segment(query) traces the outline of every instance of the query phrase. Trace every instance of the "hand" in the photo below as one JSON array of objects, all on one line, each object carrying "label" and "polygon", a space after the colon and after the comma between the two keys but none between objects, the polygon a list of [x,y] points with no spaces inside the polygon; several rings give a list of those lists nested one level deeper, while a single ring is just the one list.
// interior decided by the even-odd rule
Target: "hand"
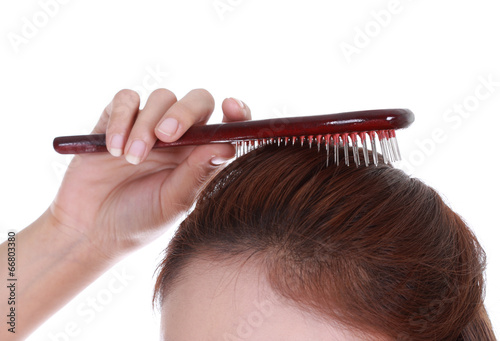
[{"label": "hand", "polygon": [[[210,93],[202,89],[193,90],[178,101],[173,93],[165,89],[158,89],[151,94],[144,108],[139,110],[139,96],[135,91],[123,90],[117,93],[105,110],[92,133],[106,133],[107,145],[110,153],[76,155],[69,166],[57,195],[49,210],[55,223],[62,233],[73,235],[77,234],[87,239],[103,257],[111,259],[151,241],[162,233],[191,207],[200,188],[220,166],[221,162],[234,157],[235,151],[231,144],[218,144],[151,149],[157,139],[167,142],[176,141],[190,126],[206,124],[214,108],[214,100]],[[246,120],[251,118],[250,108],[235,99],[225,99],[222,105],[225,122]],[[172,119],[176,119],[179,125],[175,127]]]}]

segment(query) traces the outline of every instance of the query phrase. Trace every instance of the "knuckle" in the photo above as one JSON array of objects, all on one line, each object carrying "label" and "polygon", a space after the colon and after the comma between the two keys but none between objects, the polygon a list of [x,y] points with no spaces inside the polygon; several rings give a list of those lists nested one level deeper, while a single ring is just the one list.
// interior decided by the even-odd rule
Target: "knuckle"
[{"label": "knuckle", "polygon": [[209,177],[210,179],[211,169],[206,169],[205,167],[199,166],[199,168],[195,175],[195,180],[198,185],[198,188],[208,181]]},{"label": "knuckle", "polygon": [[201,100],[207,101],[211,106],[215,106],[215,101],[211,93],[207,90],[203,88],[192,89],[191,93],[195,94],[200,97],[203,99]]},{"label": "knuckle", "polygon": [[203,184],[204,183],[209,179],[212,169],[207,169],[207,167],[199,166],[199,170],[197,173],[196,179],[199,184]]},{"label": "knuckle", "polygon": [[136,106],[140,103],[140,98],[139,94],[135,91],[130,89],[122,89],[116,94],[114,99],[129,106]]},{"label": "knuckle", "polygon": [[162,100],[169,100],[174,99],[174,101],[177,101],[177,99],[174,93],[171,91],[165,88],[158,88],[151,93],[150,97],[157,97],[161,99]]},{"label": "knuckle", "polygon": [[183,123],[187,125],[188,127],[192,125],[195,121],[194,117],[193,116],[193,111],[191,107],[185,103],[179,100],[168,114],[168,117],[173,117],[177,119],[178,121]]},{"label": "knuckle", "polygon": [[205,166],[200,164],[195,164],[189,157],[187,160],[188,167],[193,170],[193,177],[196,183],[200,185],[206,181],[209,175],[210,170]]}]

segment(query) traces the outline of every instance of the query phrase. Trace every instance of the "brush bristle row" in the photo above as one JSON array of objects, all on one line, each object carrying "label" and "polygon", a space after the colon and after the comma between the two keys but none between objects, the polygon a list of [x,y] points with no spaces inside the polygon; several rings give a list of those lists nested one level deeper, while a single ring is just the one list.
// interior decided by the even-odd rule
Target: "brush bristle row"
[{"label": "brush bristle row", "polygon": [[380,130],[378,131],[358,132],[352,133],[336,134],[276,137],[269,138],[255,139],[236,142],[236,156],[237,158],[262,146],[270,144],[274,144],[287,146],[289,144],[294,145],[299,143],[303,148],[305,143],[307,148],[311,148],[316,144],[318,152],[323,148],[326,149],[326,167],[331,163],[339,165],[340,159],[340,151],[343,150],[345,163],[349,167],[349,147],[351,147],[353,155],[353,159],[356,167],[360,166],[362,162],[358,147],[361,146],[363,153],[363,159],[365,166],[369,166],[370,162],[368,151],[368,140],[370,140],[371,148],[373,155],[372,163],[378,165],[377,152],[377,146],[376,141],[378,140],[384,163],[399,161],[401,157],[394,130]]}]

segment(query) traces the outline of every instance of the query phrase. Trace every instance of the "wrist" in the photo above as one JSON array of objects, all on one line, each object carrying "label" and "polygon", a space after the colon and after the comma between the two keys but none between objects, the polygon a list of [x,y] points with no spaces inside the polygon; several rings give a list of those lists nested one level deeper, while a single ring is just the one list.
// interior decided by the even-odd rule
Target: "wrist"
[{"label": "wrist", "polygon": [[102,253],[90,242],[86,236],[59,223],[48,209],[31,225],[17,233],[16,238],[19,250],[16,259],[16,274],[22,289],[17,293],[19,298],[16,305],[21,313],[18,317],[18,324],[23,326],[18,335],[23,338],[92,282],[119,260]]},{"label": "wrist", "polygon": [[53,203],[35,223],[40,224],[45,236],[56,242],[59,248],[67,248],[69,253],[74,254],[74,257],[83,256],[83,258],[77,260],[85,263],[89,266],[99,268],[106,268],[110,267],[119,261],[127,252],[123,249],[114,243],[110,242],[105,245],[98,240],[98,238],[93,238],[84,231],[88,230],[80,226],[69,217]]}]

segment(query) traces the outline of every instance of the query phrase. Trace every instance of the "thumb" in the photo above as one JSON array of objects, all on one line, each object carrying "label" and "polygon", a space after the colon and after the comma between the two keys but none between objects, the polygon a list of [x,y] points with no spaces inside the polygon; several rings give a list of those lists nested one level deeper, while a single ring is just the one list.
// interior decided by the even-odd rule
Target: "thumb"
[{"label": "thumb", "polygon": [[168,178],[163,184],[161,190],[162,202],[171,206],[167,208],[178,212],[190,208],[202,187],[221,167],[224,162],[234,157],[235,153],[235,147],[229,144],[209,144],[195,147],[187,158],[169,174]]}]

